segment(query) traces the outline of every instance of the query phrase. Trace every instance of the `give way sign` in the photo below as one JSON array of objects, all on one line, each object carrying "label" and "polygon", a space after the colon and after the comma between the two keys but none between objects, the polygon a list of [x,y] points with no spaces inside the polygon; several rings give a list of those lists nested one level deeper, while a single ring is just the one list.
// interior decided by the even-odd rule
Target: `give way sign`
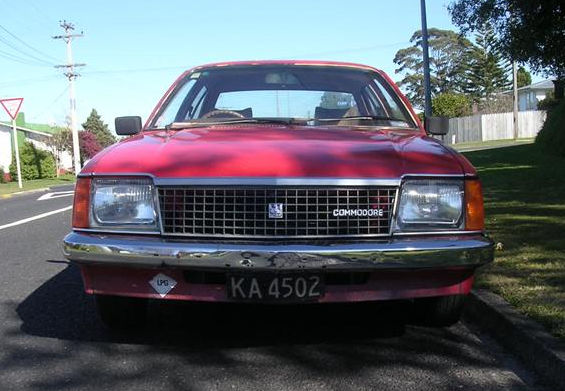
[{"label": "give way sign", "polygon": [[0,103],[11,118],[13,120],[15,120],[21,107],[23,100],[23,98],[8,98],[6,99],[0,99]]}]

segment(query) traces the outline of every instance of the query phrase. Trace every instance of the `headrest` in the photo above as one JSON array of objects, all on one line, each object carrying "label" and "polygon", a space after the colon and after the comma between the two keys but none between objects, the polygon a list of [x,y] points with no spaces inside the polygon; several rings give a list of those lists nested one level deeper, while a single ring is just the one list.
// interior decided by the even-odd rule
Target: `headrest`
[{"label": "headrest", "polygon": [[242,115],[246,118],[251,118],[253,117],[252,108],[250,107],[247,108],[239,110],[232,110]]},{"label": "headrest", "polygon": [[[249,107],[244,109],[239,110],[231,109],[221,109],[215,108],[208,113],[211,113],[215,111],[218,111],[218,113],[213,115],[212,118],[226,118],[224,113],[220,113],[226,111],[230,111],[235,112],[241,114],[243,117],[248,118],[252,118],[253,116],[252,109],[253,108]],[[228,117],[232,117],[229,114]]]},{"label": "headrest", "polygon": [[253,117],[253,109],[250,108],[252,107],[247,107],[249,108],[238,110],[231,110],[229,111],[234,111],[244,116],[245,118],[249,118]]},{"label": "headrest", "polygon": [[342,118],[344,115],[349,109],[350,108],[338,109],[331,109],[320,107],[316,107],[315,110],[315,118],[318,119],[323,119]]}]

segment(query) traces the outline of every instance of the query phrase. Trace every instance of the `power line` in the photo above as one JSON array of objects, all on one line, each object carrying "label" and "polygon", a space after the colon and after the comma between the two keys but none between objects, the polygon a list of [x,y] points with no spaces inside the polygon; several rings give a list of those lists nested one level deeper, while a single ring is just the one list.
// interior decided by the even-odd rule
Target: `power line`
[{"label": "power line", "polygon": [[40,117],[51,108],[54,104],[58,102],[61,97],[66,93],[69,88],[69,86],[66,86],[57,96],[44,110],[37,114],[31,117],[31,119],[35,119]]},{"label": "power line", "polygon": [[39,50],[30,45],[14,34],[5,28],[4,26],[0,25],[0,29],[4,30],[7,33],[22,44],[28,48],[41,55],[47,58],[51,61],[58,61],[54,57]]},{"label": "power line", "polygon": [[60,77],[57,75],[44,75],[46,76],[36,78],[26,79],[15,80],[7,82],[0,82],[0,87],[5,87],[15,85],[22,86],[20,85],[30,84],[34,84],[40,82],[50,81]]},{"label": "power line", "polygon": [[404,41],[400,42],[397,42],[385,44],[379,44],[362,47],[342,49],[338,49],[329,51],[318,52],[297,56],[289,56],[292,57],[312,57],[324,55],[341,54],[345,54],[357,52],[363,52],[382,48],[393,47],[411,43],[408,41]]},{"label": "power line", "polygon": [[[408,44],[411,43],[408,41],[400,41],[391,43],[371,45],[369,46],[334,50],[314,53],[310,53],[306,55],[296,56],[286,56],[289,57],[312,57],[321,55],[336,54],[342,54],[367,51],[375,49],[391,47]],[[181,65],[177,66],[160,67],[148,68],[133,68],[109,70],[92,70],[84,72],[85,75],[105,74],[124,73],[149,72],[154,72],[170,70],[187,69],[191,68],[191,65]]]},{"label": "power line", "polygon": [[28,0],[24,2],[24,3],[34,9],[36,15],[35,19],[45,26],[51,28],[51,27],[50,23],[47,23],[46,20],[53,20],[53,18],[46,13],[37,6],[33,1]]},{"label": "power line", "polygon": [[151,68],[136,68],[138,69],[132,68],[127,69],[105,70],[96,70],[84,72],[84,74],[92,75],[97,74],[107,74],[126,73],[149,72],[153,72],[169,70],[188,69],[192,66],[180,65],[178,66],[159,67]]},{"label": "power line", "polygon": [[23,64],[28,65],[36,66],[40,67],[44,67],[48,66],[48,65],[18,56],[12,53],[7,52],[0,50],[0,57],[5,59]]},{"label": "power line", "polygon": [[4,37],[0,36],[0,42],[1,42],[15,51],[27,57],[45,65],[50,66],[53,64],[50,62],[35,56],[22,50],[4,38]]}]

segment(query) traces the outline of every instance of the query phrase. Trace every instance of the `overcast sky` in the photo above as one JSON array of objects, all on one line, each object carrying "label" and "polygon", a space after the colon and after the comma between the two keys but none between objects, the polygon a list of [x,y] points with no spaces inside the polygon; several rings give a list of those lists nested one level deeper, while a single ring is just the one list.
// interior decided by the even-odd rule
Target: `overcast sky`
[{"label": "overcast sky", "polygon": [[[52,65],[66,63],[64,41],[50,38],[63,33],[58,22],[63,19],[75,23],[77,34],[84,30],[84,37],[73,41],[74,60],[78,63],[86,63],[76,84],[78,119],[81,124],[95,107],[113,130],[113,117],[121,115],[140,115],[145,120],[161,95],[182,71],[196,65],[220,61],[258,59],[313,59],[357,62],[383,69],[395,80],[393,58],[398,49],[408,46],[410,37],[420,26],[420,0],[373,1],[295,0],[275,1],[217,0],[213,2],[201,1],[134,1],[0,0],[0,87],[0,97],[24,97],[23,110],[28,122],[64,124],[68,109],[67,79]],[[454,29],[447,11],[448,0],[428,0],[428,27]],[[7,115],[2,111],[0,120],[8,120]]]}]

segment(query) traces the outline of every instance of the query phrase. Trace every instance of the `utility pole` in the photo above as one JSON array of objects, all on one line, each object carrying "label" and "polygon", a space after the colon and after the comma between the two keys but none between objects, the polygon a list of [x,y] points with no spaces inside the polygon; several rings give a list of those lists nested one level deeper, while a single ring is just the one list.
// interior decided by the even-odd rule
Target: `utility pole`
[{"label": "utility pole", "polygon": [[424,113],[426,118],[431,117],[432,113],[431,98],[430,73],[429,60],[428,37],[427,23],[426,12],[426,7],[425,0],[421,0],[421,14],[422,36],[423,67],[424,75],[424,92],[425,100]]},{"label": "utility pole", "polygon": [[57,68],[61,68],[65,69],[64,75],[66,76],[69,82],[70,113],[72,137],[73,141],[73,151],[75,174],[78,175],[80,171],[80,154],[78,132],[76,113],[76,103],[74,85],[75,79],[80,75],[75,72],[75,67],[85,66],[87,64],[77,64],[73,63],[72,52],[72,42],[73,38],[78,38],[83,36],[83,33],[77,34],[72,33],[75,29],[74,25],[63,20],[64,21],[60,21],[60,26],[66,34],[52,37],[54,39],[63,39],[66,44],[67,64],[54,66]]},{"label": "utility pole", "polygon": [[518,114],[518,102],[517,79],[517,68],[516,61],[512,61],[513,77],[513,134],[515,141],[518,137],[519,133]]}]

